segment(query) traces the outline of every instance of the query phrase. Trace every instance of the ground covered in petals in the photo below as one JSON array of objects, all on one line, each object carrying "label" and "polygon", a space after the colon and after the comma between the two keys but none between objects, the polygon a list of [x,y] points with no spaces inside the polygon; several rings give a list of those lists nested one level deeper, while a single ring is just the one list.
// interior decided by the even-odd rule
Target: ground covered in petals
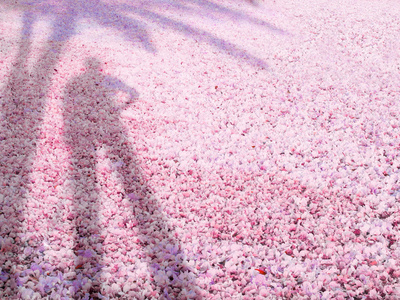
[{"label": "ground covered in petals", "polygon": [[400,128],[399,116],[400,108],[400,4],[397,0],[311,1],[289,0],[263,1],[225,0],[97,0],[4,0],[0,5],[0,299],[400,299],[400,203]]}]

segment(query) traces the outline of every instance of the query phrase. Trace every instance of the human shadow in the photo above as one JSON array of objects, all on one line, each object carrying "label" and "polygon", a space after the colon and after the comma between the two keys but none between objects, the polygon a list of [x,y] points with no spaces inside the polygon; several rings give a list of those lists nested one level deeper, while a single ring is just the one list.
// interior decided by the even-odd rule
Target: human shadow
[{"label": "human shadow", "polygon": [[[103,226],[99,221],[100,194],[99,175],[97,170],[99,150],[105,151],[112,165],[118,165],[118,173],[122,188],[122,197],[130,202],[130,209],[137,221],[140,236],[144,237],[140,245],[146,254],[152,268],[152,278],[156,278],[156,274],[160,271],[170,274],[170,278],[165,282],[161,283],[155,280],[155,284],[159,290],[166,298],[177,299],[183,290],[192,291],[192,299],[196,298],[194,283],[183,283],[179,277],[182,272],[189,271],[183,261],[183,256],[179,249],[179,243],[173,235],[174,230],[164,231],[169,227],[166,219],[155,215],[159,209],[159,204],[152,195],[151,191],[144,181],[139,180],[141,176],[125,131],[125,128],[120,119],[121,113],[125,107],[139,96],[135,89],[129,87],[118,79],[105,74],[101,72],[101,62],[97,59],[92,57],[85,60],[85,67],[86,71],[69,81],[66,86],[63,105],[64,134],[66,142],[70,150],[71,162],[75,179],[74,186],[74,211],[76,232],[74,243],[74,250],[77,257],[75,268],[82,276],[92,280],[92,286],[90,290],[90,297],[98,298],[103,252],[97,245],[102,243],[100,235]],[[123,104],[119,104],[116,99],[119,91],[125,93],[129,101]],[[83,297],[78,283],[75,290],[75,298]]]},{"label": "human shadow", "polygon": [[[52,34],[44,44],[43,51],[35,63],[31,71],[28,65],[30,58],[32,43],[32,32],[36,17],[32,12],[26,11],[22,17],[22,30],[15,61],[9,75],[9,79],[2,91],[0,102],[1,107],[0,140],[0,169],[3,176],[0,177],[0,211],[3,216],[0,220],[0,235],[3,239],[0,254],[1,277],[7,282],[3,290],[3,297],[17,295],[18,289],[21,285],[13,268],[24,270],[32,261],[25,257],[21,259],[21,251],[24,245],[21,241],[26,240],[23,231],[23,226],[25,206],[25,200],[29,189],[30,179],[38,141],[40,136],[40,127],[42,123],[47,102],[47,95],[53,75],[56,71],[56,67],[71,32],[69,26],[60,26],[59,21],[68,24],[69,15],[64,15],[63,20],[56,21],[52,27]],[[31,247],[40,246],[31,241]],[[59,33],[62,27],[63,33]]]}]

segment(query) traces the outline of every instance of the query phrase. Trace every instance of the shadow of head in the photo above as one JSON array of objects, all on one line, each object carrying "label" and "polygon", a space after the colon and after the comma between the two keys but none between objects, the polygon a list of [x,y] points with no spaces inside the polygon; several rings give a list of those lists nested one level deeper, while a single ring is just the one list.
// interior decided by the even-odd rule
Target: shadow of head
[{"label": "shadow of head", "polygon": [[101,64],[100,60],[94,57],[89,57],[88,59],[87,57],[84,63],[85,67],[87,71],[100,71],[101,69]]}]

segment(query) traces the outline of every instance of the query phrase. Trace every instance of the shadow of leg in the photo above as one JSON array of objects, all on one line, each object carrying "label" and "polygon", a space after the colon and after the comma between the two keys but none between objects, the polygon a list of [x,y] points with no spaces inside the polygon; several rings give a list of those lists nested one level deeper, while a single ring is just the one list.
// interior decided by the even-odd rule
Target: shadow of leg
[{"label": "shadow of leg", "polygon": [[179,241],[175,235],[175,230],[170,225],[151,189],[141,175],[138,167],[134,160],[134,155],[132,152],[133,145],[130,145],[124,133],[122,123],[118,127],[114,127],[112,141],[109,146],[110,152],[110,157],[113,162],[120,165],[119,171],[120,179],[123,184],[124,197],[130,200],[130,208],[137,222],[138,229],[140,236],[140,246],[144,250],[147,257],[143,258],[150,266],[151,274],[155,290],[160,290],[166,299],[201,299],[196,286],[195,272],[189,267],[187,258],[181,250],[181,246]]},{"label": "shadow of leg", "polygon": [[74,144],[74,149],[72,157],[72,163],[74,170],[74,191],[73,200],[75,223],[74,251],[75,257],[75,267],[76,277],[74,280],[74,295],[75,299],[79,299],[84,298],[85,294],[93,295],[97,295],[100,289],[100,283],[97,279],[101,271],[102,244],[100,238],[101,230],[98,223],[98,213],[99,205],[98,200],[99,196],[96,186],[97,181],[96,170],[96,160],[95,152],[89,150],[76,139]]}]

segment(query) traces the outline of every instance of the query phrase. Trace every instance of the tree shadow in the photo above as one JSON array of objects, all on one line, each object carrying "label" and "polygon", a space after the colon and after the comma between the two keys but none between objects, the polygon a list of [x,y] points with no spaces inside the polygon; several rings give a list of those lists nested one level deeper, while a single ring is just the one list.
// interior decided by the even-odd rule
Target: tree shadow
[{"label": "tree shadow", "polygon": [[[264,68],[268,68],[267,64],[262,60],[242,49],[206,31],[173,19],[158,12],[157,6],[165,5],[207,16],[227,16],[233,19],[239,19],[281,34],[285,32],[264,21],[230,9],[211,1],[202,0],[182,1],[146,1],[150,6],[143,6],[140,1],[129,4],[110,4],[97,0],[92,1],[78,0],[50,1],[4,0],[2,7],[23,11],[21,38],[17,55],[7,82],[1,96],[0,168],[3,175],[0,179],[0,206],[2,215],[0,220],[2,241],[1,242],[0,263],[1,267],[0,278],[8,282],[3,295],[17,295],[17,290],[21,285],[12,273],[13,266],[30,265],[29,261],[21,261],[20,254],[22,247],[21,241],[25,199],[29,189],[29,177],[32,171],[41,126],[46,106],[46,97],[57,65],[64,51],[65,45],[77,32],[77,23],[83,19],[92,20],[101,26],[114,29],[122,34],[128,41],[150,53],[156,53],[157,49],[151,42],[151,37],[147,29],[145,20],[153,22],[209,44],[241,61]],[[132,165],[133,156],[125,146],[112,146],[105,144],[112,155],[118,158],[123,148],[129,154],[124,162],[121,173],[131,174],[130,179],[123,179],[124,193],[138,200],[132,206],[139,205],[143,211],[147,211],[141,218],[141,233],[152,236],[151,230],[145,229],[155,222],[151,219],[151,212],[157,208],[156,200],[146,201],[151,198],[149,188],[131,187],[129,180],[136,178],[127,166]],[[77,128],[70,125],[69,142],[74,146],[73,159],[82,162],[78,155],[83,155],[88,159],[86,172],[90,175],[80,179],[77,186],[82,183],[84,191],[96,198],[94,165],[96,161],[76,140],[71,133]],[[50,34],[37,61],[33,65],[31,72],[28,66],[33,38],[33,26],[43,16],[51,18]],[[177,251],[160,247],[160,252],[164,251],[171,261],[170,273],[174,274],[171,284],[179,289],[179,281],[176,275],[185,268]],[[85,248],[90,248],[93,243],[87,236],[81,225],[81,221],[76,219],[78,229],[75,245],[76,253],[86,255]],[[103,127],[111,126],[116,130],[113,138],[126,139],[119,121],[112,125],[99,120]],[[93,221],[96,228],[96,211],[92,209],[83,210]],[[93,264],[100,270],[101,266],[99,253],[93,257]],[[82,200],[77,198],[75,210],[80,212]],[[171,234],[164,238],[171,239],[171,245],[179,244]],[[102,80],[107,79],[93,68],[92,72]],[[98,131],[89,131],[89,137],[98,138]],[[69,115],[65,119],[71,121],[82,117]],[[89,81],[89,86],[84,87],[90,93],[93,81]],[[126,12],[136,14],[137,18],[125,16]],[[163,218],[157,222],[166,226],[167,221]],[[73,91],[67,88],[67,95],[73,95]],[[124,86],[114,81],[118,89]],[[80,170],[79,164],[75,164],[75,171]],[[106,102],[105,98],[101,104],[107,108]],[[118,109],[113,115],[118,115]],[[192,289],[186,286],[181,288]],[[112,115],[107,113],[112,120]]]},{"label": "tree shadow", "polygon": [[[99,180],[96,168],[99,152],[102,148],[113,165],[118,165],[119,178],[122,184],[122,197],[131,201],[130,211],[135,212],[140,234],[144,238],[141,247],[145,249],[153,267],[151,276],[155,278],[160,270],[166,274],[170,271],[171,277],[168,282],[162,284],[155,282],[162,292],[176,300],[182,290],[192,291],[195,298],[195,288],[193,284],[183,284],[179,277],[181,273],[188,270],[183,261],[183,256],[179,250],[179,243],[173,235],[173,230],[167,232],[168,224],[166,220],[155,215],[159,209],[159,205],[152,195],[149,187],[139,181],[140,175],[120,117],[122,110],[130,103],[118,104],[116,100],[117,93],[121,91],[128,95],[131,102],[138,97],[138,93],[116,78],[101,73],[101,64],[98,59],[91,57],[85,61],[86,71],[82,74],[70,80],[66,86],[63,112],[65,140],[71,152],[71,162],[73,166],[75,182],[74,203],[75,224],[76,232],[74,246],[74,250],[78,258],[75,267],[82,276],[91,278],[93,282],[89,297],[98,297],[100,283],[98,279],[101,272],[102,264],[101,259],[104,254],[96,245],[103,243],[100,238],[102,226],[99,222]],[[77,284],[75,298],[83,297]],[[178,248],[171,252],[171,246]]]},{"label": "tree shadow", "polygon": [[[36,147],[39,139],[40,129],[44,116],[47,94],[55,68],[63,51],[64,46],[70,35],[61,34],[59,29],[68,30],[68,28],[62,27],[56,21],[53,25],[52,35],[45,44],[43,53],[38,59],[31,72],[28,67],[28,62],[30,57],[32,40],[32,31],[36,18],[34,14],[28,11],[23,14],[22,20],[23,24],[18,52],[7,82],[1,97],[0,169],[4,175],[0,179],[0,206],[3,217],[0,221],[1,236],[3,236],[2,247],[0,254],[0,264],[2,268],[2,276],[9,279],[9,283],[4,289],[5,294],[10,296],[17,293],[17,289],[20,285],[16,277],[12,275],[16,267],[30,264],[28,260],[21,261],[20,256],[23,224],[25,207],[25,199],[28,193],[29,177],[31,173],[35,157]],[[68,21],[69,16],[65,15],[63,21]]]},{"label": "tree shadow", "polygon": [[[153,7],[153,12],[159,5],[167,5],[174,8],[178,11],[189,12],[202,16],[209,18],[227,17],[233,20],[238,21],[242,21],[250,23],[254,25],[260,26],[270,30],[278,34],[287,34],[284,30],[280,29],[266,21],[249,15],[239,10],[235,10],[223,5],[223,1],[217,2],[212,1],[208,0],[182,0],[178,1],[168,0],[155,0],[146,2],[149,7]],[[247,0],[243,1],[253,6],[257,5],[255,0]]]},{"label": "tree shadow", "polygon": [[[106,28],[114,29],[121,33],[127,41],[132,42],[135,47],[141,47],[150,53],[156,53],[157,50],[151,41],[151,37],[147,29],[147,23],[153,22],[163,27],[167,27],[199,41],[207,43],[227,54],[231,55],[237,59],[254,66],[258,66],[264,69],[268,69],[266,62],[243,49],[223,39],[219,38],[211,32],[197,28],[192,24],[181,22],[162,14],[160,8],[167,7],[177,12],[191,13],[213,19],[227,17],[233,20],[246,22],[280,35],[287,35],[288,33],[266,21],[249,15],[239,10],[235,10],[213,1],[205,0],[182,0],[178,1],[168,0],[134,1],[127,3],[108,3],[98,0],[89,1],[83,0],[69,0],[57,1],[45,0],[37,2],[27,0],[10,6],[23,9],[39,15],[45,15],[57,19],[61,19],[59,33],[63,31],[62,26],[64,15],[69,16],[66,26],[70,30],[74,31],[81,20],[85,19],[93,21]],[[130,16],[125,16],[128,11]],[[147,20],[145,22],[139,19]]]}]

